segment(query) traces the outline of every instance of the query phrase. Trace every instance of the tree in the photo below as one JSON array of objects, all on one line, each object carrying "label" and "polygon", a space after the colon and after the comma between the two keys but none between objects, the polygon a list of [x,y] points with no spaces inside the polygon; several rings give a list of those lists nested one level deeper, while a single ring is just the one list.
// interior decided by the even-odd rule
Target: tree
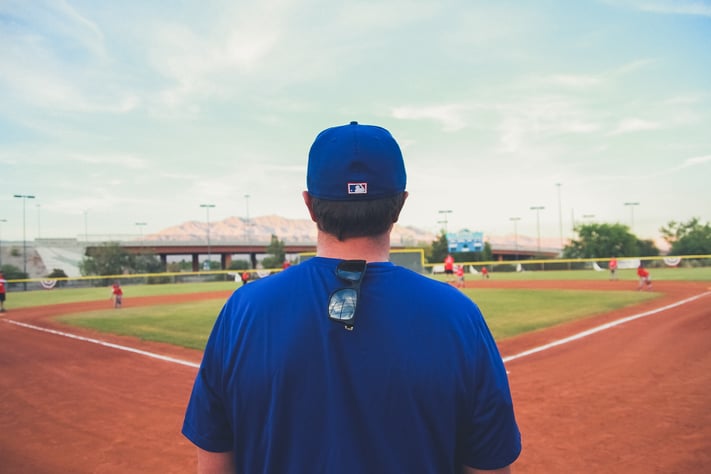
[{"label": "tree", "polygon": [[111,242],[94,249],[92,255],[85,257],[79,265],[81,273],[86,276],[91,275],[117,275],[127,273],[158,273],[163,272],[163,265],[158,256],[152,253],[130,254],[116,242]]},{"label": "tree", "polygon": [[24,272],[19,268],[13,265],[9,264],[3,264],[0,269],[7,280],[28,279],[28,274]]},{"label": "tree", "polygon": [[167,263],[167,271],[172,273],[183,272],[187,272],[192,271],[192,262],[183,259],[177,262],[171,262]]},{"label": "tree", "polygon": [[48,280],[49,279],[58,278],[66,278],[68,277],[66,273],[65,273],[63,269],[60,269],[54,268],[52,272],[47,275]]},{"label": "tree", "polygon": [[265,252],[270,256],[265,257],[262,262],[263,268],[274,268],[281,267],[286,258],[285,247],[284,241],[280,241],[276,235],[272,234],[270,243]]},{"label": "tree", "polygon": [[711,254],[711,225],[709,222],[702,224],[699,218],[695,217],[685,223],[670,221],[666,227],[659,228],[665,240],[671,245],[670,254],[675,255],[707,255]]},{"label": "tree", "polygon": [[647,243],[640,241],[635,235],[631,233],[628,226],[621,224],[584,224],[575,228],[579,237],[564,248],[563,257],[568,258],[600,258],[621,257],[635,257],[640,256],[641,250],[648,252],[652,251],[650,245],[659,254],[651,240]]},{"label": "tree", "polygon": [[79,264],[80,271],[84,276],[95,275],[114,275],[121,274],[131,269],[131,257],[117,242],[111,242],[96,248],[92,255],[84,258]]},{"label": "tree", "polygon": [[433,241],[429,250],[429,254],[427,258],[428,263],[440,263],[444,261],[444,259],[448,253],[448,243],[446,233],[442,230],[437,239]]},{"label": "tree", "polygon": [[138,255],[130,255],[128,260],[129,270],[132,273],[159,273],[163,271],[163,267],[162,263],[157,255],[148,253],[142,253]]},{"label": "tree", "polygon": [[637,242],[638,256],[642,257],[646,257],[659,256],[660,252],[656,246],[653,240],[649,239],[642,240],[638,238]]},{"label": "tree", "polygon": [[228,269],[231,270],[247,270],[251,267],[249,261],[245,260],[233,260],[230,264]]}]

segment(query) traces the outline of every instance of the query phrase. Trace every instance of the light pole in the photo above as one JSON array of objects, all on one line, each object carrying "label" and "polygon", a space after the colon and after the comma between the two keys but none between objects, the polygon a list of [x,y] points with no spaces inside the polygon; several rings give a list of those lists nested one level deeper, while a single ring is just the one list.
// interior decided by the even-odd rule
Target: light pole
[{"label": "light pole", "polygon": [[37,209],[37,239],[41,239],[41,221],[40,212],[41,206],[42,205],[38,204],[36,205]]},{"label": "light pole", "polygon": [[517,261],[519,257],[518,252],[518,242],[517,223],[522,219],[519,217],[511,217],[508,219],[514,223],[515,250],[516,254],[516,259]]},{"label": "light pole", "polygon": [[209,212],[210,208],[214,208],[216,206],[213,204],[200,204],[200,207],[206,209],[207,229],[207,235],[208,257],[208,269],[211,269],[211,257],[210,236],[210,221]]},{"label": "light pole", "polygon": [[245,236],[246,242],[249,242],[250,238],[250,223],[249,202],[250,194],[246,194],[244,195],[246,208],[245,227],[245,231],[246,229]]},{"label": "light pole", "polygon": [[[0,227],[0,272],[2,268],[2,247],[1,226]],[[0,219],[0,224],[5,223],[8,221],[5,219]]]},{"label": "light pole", "polygon": [[84,230],[85,242],[88,246],[88,210],[84,210]]},{"label": "light pole", "polygon": [[531,206],[530,209],[536,211],[537,219],[537,249],[538,257],[540,258],[541,247],[540,236],[540,211],[545,209],[545,207],[543,206]]},{"label": "light pole", "polygon": [[135,225],[139,228],[140,236],[140,244],[143,248],[144,245],[143,236],[143,227],[147,225],[147,223],[145,222],[136,222]]},{"label": "light pole", "polygon": [[447,229],[448,217],[446,217],[454,211],[451,210],[439,210],[438,213],[444,215],[444,217],[442,221],[438,221],[444,223],[444,227],[445,235],[447,234]]},{"label": "light pole", "polygon": [[563,247],[563,234],[562,217],[561,194],[561,183],[556,183],[557,188],[558,200],[559,222],[559,234],[561,250]]},{"label": "light pole", "polygon": [[[35,199],[34,195],[19,194],[15,194],[14,197],[19,198],[23,200],[23,270],[26,279],[28,277],[27,272],[26,239],[26,203],[27,199]],[[27,288],[27,283],[24,281],[23,285],[25,292]]]},{"label": "light pole", "polygon": [[634,207],[639,205],[641,203],[637,202],[625,202],[624,205],[630,207],[630,229],[633,233],[634,231]]}]

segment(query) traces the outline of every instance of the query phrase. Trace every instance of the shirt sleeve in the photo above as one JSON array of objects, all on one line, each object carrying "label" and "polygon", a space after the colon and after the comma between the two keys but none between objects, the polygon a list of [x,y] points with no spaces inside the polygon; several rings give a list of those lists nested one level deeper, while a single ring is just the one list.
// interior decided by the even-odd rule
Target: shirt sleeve
[{"label": "shirt sleeve", "polygon": [[469,422],[462,440],[463,463],[475,469],[489,470],[500,469],[513,463],[521,453],[521,436],[515,417],[512,399],[505,367],[495,342],[484,320],[480,318],[475,324],[479,339],[475,349],[474,369]]},{"label": "shirt sleeve", "polygon": [[189,440],[202,449],[213,452],[225,452],[233,449],[233,436],[221,386],[220,374],[224,358],[222,341],[224,332],[225,317],[223,309],[215,324],[206,346],[202,362],[195,381],[185,415],[182,432]]}]

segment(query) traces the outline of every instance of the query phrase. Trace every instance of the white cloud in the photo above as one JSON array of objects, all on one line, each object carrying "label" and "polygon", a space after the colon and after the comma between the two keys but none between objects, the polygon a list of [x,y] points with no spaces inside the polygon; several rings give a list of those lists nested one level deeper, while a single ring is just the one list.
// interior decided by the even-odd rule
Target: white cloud
[{"label": "white cloud", "polygon": [[706,156],[701,156],[689,158],[684,161],[680,168],[687,168],[693,166],[701,165],[711,163],[711,155],[704,155]]},{"label": "white cloud", "polygon": [[615,135],[660,129],[662,127],[659,123],[637,118],[628,118],[620,121],[619,123],[611,133],[610,131],[610,135]]},{"label": "white cloud", "polygon": [[439,105],[419,107],[413,106],[408,106],[396,107],[391,110],[391,116],[398,119],[411,120],[432,120],[439,123],[444,131],[449,132],[459,131],[467,126],[467,122],[463,115],[469,108],[459,104],[447,104],[445,105]]},{"label": "white cloud", "polygon": [[601,79],[595,76],[585,75],[562,74],[558,74],[547,77],[546,83],[547,82],[552,85],[576,88],[586,88],[598,85],[601,83]]}]

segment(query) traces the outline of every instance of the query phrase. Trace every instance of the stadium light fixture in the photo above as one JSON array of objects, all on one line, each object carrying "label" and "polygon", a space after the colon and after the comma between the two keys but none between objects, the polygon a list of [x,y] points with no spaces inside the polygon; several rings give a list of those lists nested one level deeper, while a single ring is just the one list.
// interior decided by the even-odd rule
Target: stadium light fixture
[{"label": "stadium light fixture", "polygon": [[630,229],[633,233],[634,231],[634,207],[639,205],[641,203],[637,202],[625,202],[624,205],[630,207]]},{"label": "stadium light fixture", "polygon": [[249,204],[250,194],[244,194],[246,210],[245,223],[245,239],[247,243],[250,241],[251,225],[250,221]]},{"label": "stadium light fixture", "polygon": [[519,257],[518,250],[518,238],[517,225],[519,220],[520,222],[521,218],[519,217],[511,217],[508,219],[514,223],[514,233],[515,243],[516,259],[517,261]]},{"label": "stadium light fixture", "polygon": [[139,228],[140,236],[140,245],[143,246],[144,246],[143,235],[143,227],[147,225],[147,223],[145,222],[136,222],[135,225]]},{"label": "stadium light fixture", "polygon": [[[28,277],[27,272],[27,260],[26,233],[26,201],[29,199],[35,199],[35,195],[19,194],[15,194],[14,197],[22,199],[23,203],[23,270],[26,279]],[[27,281],[23,282],[24,291],[28,290],[27,289]]]},{"label": "stadium light fixture", "polygon": [[448,214],[450,214],[454,211],[450,210],[439,210],[438,212],[439,214],[443,214],[444,216],[442,221],[438,221],[438,223],[443,223],[444,227],[445,235],[447,234]]},{"label": "stadium light fixture", "polygon": [[38,202],[38,204],[36,204],[37,212],[37,239],[41,239],[41,206]]},{"label": "stadium light fixture", "polygon": [[211,254],[210,231],[210,209],[216,206],[213,204],[200,204],[200,207],[206,209],[207,229],[207,235],[208,257],[208,268],[211,269]]},{"label": "stadium light fixture", "polygon": [[558,204],[559,222],[559,234],[561,250],[563,249],[563,231],[562,216],[561,193],[561,189],[562,183],[556,183],[557,189]]},{"label": "stadium light fixture", "polygon": [[84,210],[83,212],[84,216],[84,230],[85,244],[88,245],[88,210]]},{"label": "stadium light fixture", "polygon": [[538,257],[540,258],[541,247],[540,228],[540,211],[545,209],[545,207],[543,206],[531,206],[530,209],[536,211],[537,219],[537,249]]}]

